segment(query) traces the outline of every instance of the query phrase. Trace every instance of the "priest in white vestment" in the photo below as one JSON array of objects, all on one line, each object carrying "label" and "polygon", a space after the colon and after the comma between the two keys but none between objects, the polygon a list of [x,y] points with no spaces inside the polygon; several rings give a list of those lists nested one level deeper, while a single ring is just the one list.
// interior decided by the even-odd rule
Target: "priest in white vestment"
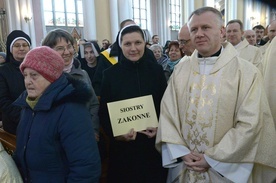
[{"label": "priest in white vestment", "polygon": [[258,68],[261,72],[263,71],[262,60],[262,54],[261,50],[257,47],[250,45],[247,40],[243,38],[243,24],[240,20],[236,19],[228,22],[226,26],[226,37],[227,41],[231,43],[236,49],[238,52],[238,56],[250,62]]},{"label": "priest in white vestment", "polygon": [[264,74],[265,88],[270,106],[270,107],[273,117],[275,125],[276,125],[276,57],[276,39],[273,39],[267,49],[266,54],[265,52],[263,63],[264,61]]},{"label": "priest in white vestment", "polygon": [[[262,75],[255,66],[241,58],[230,43],[219,43],[224,31],[221,13],[212,7],[203,7],[193,12],[188,23],[192,41],[196,48],[195,52],[189,57],[185,57],[174,70],[162,100],[158,131],[156,141],[156,147],[162,154],[163,166],[169,168],[168,183],[181,183],[192,182],[203,183],[232,182],[241,183],[254,182],[255,166],[269,167],[271,177],[267,182],[273,182],[273,173],[276,169],[276,131],[265,93]],[[262,176],[258,171],[256,176]]]},{"label": "priest in white vestment", "polygon": [[3,183],[23,183],[23,181],[20,174],[19,170],[18,170],[16,165],[12,158],[6,151],[3,146],[1,142],[0,143],[0,182]]}]

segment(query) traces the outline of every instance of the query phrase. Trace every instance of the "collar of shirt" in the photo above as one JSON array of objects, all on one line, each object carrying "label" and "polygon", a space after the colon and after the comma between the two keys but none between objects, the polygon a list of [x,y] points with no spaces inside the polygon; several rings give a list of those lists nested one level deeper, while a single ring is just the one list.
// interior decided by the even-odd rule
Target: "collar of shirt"
[{"label": "collar of shirt", "polygon": [[[222,46],[216,53],[210,56],[211,57],[218,57],[220,55],[222,48]],[[198,53],[198,58],[203,58],[203,56]]]}]

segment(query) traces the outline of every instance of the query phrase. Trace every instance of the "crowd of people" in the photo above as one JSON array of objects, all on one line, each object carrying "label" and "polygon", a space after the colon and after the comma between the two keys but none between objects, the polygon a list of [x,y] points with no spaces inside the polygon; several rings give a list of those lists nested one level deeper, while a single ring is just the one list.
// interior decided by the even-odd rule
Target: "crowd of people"
[{"label": "crowd of people", "polygon": [[[16,150],[10,157],[0,143],[0,182],[38,182],[129,183],[216,182],[255,183],[266,182],[271,183],[276,181],[276,115],[276,91],[274,57],[276,50],[276,19],[265,28],[261,24],[244,31],[243,22],[237,19],[224,23],[221,13],[217,9],[209,7],[202,7],[192,12],[187,23],[183,25],[179,31],[177,40],[168,40],[165,46],[160,45],[159,35],[152,36],[152,42],[148,43],[144,31],[130,18],[122,22],[115,42],[111,44],[107,39],[103,39],[101,49],[96,41],[82,40],[79,44],[79,48],[75,48],[75,39],[66,30],[56,29],[48,32],[41,45],[33,49],[30,36],[20,30],[14,30],[7,36],[6,53],[0,51],[0,105],[3,130],[16,136]],[[152,115],[144,114],[144,118],[149,118],[142,130],[138,130],[137,122],[133,122],[134,116],[126,116],[125,121],[111,115],[110,105],[118,102],[121,113],[127,109],[131,112],[151,106],[157,117],[157,125],[154,125]],[[132,100],[151,95],[151,100],[139,105],[123,110],[123,106]],[[127,132],[119,135],[115,134],[114,120],[124,124]]]}]

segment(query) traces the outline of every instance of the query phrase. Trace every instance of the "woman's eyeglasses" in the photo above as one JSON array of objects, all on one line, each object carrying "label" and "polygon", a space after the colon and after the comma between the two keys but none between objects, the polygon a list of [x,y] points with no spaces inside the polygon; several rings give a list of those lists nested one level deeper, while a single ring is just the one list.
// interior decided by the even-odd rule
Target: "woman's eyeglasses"
[{"label": "woman's eyeglasses", "polygon": [[17,48],[17,49],[22,47],[25,48],[29,47],[29,44],[25,43],[21,44],[19,43],[17,43],[12,46],[16,48]]},{"label": "woman's eyeglasses", "polygon": [[64,53],[66,49],[70,52],[72,52],[74,49],[73,45],[70,44],[66,46],[59,46],[54,48],[54,50],[62,54]]}]

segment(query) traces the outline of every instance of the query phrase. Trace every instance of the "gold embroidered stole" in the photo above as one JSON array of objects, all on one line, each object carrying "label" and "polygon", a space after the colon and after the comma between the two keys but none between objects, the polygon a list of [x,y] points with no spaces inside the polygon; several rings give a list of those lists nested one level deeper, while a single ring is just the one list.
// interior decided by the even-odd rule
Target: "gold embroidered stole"
[{"label": "gold embroidered stole", "polygon": [[[201,75],[196,72],[194,72],[190,82],[189,91],[189,95],[187,111],[185,111],[185,122],[183,128],[183,132],[185,141],[191,151],[195,151],[197,152],[204,153],[206,149],[213,147],[214,143],[214,137],[216,126],[217,115],[219,95],[217,92],[219,91],[221,79],[221,75],[222,71],[221,70],[215,74],[207,75]],[[186,178],[192,182],[210,182],[209,172],[201,173],[187,170]]]}]

